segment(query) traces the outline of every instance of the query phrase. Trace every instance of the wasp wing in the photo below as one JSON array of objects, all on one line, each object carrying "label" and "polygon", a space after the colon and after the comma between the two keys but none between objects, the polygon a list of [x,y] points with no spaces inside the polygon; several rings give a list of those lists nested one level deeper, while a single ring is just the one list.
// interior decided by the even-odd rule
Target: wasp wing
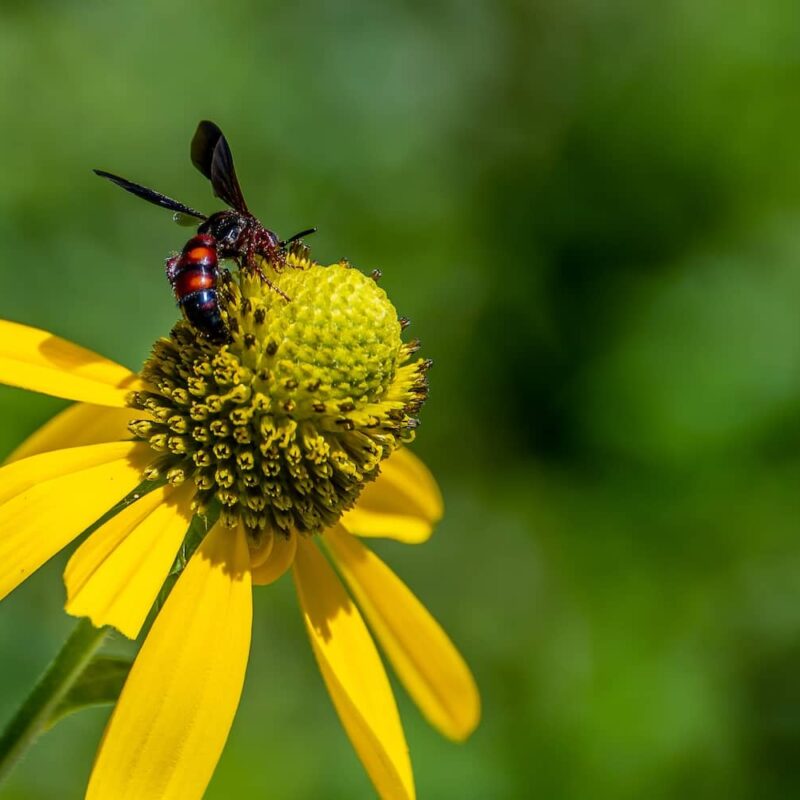
[{"label": "wasp wing", "polygon": [[218,126],[211,121],[203,120],[199,124],[192,140],[190,153],[193,164],[211,182],[214,194],[235,210],[244,214],[249,214],[236,174],[232,154],[226,139]]},{"label": "wasp wing", "polygon": [[182,212],[177,212],[173,214],[173,221],[178,225],[182,227],[196,227],[197,223],[196,219]]},{"label": "wasp wing", "polygon": [[94,173],[109,180],[129,192],[151,203],[167,209],[184,216],[193,217],[200,220],[206,220],[207,216],[156,191],[132,182],[108,172],[95,169]]}]

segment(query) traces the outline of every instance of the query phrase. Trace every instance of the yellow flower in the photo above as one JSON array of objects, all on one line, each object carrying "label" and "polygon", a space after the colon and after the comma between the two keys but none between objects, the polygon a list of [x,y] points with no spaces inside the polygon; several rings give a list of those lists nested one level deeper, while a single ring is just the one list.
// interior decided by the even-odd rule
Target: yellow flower
[{"label": "yellow flower", "polygon": [[464,740],[478,724],[479,696],[468,668],[440,626],[396,575],[359,538],[386,537],[409,543],[424,543],[443,512],[439,491],[427,468],[403,446],[410,439],[424,394],[426,362],[408,362],[416,347],[401,342],[396,312],[375,283],[343,264],[323,268],[304,261],[278,278],[291,303],[249,277],[237,275],[226,288],[225,317],[233,338],[227,345],[210,345],[183,321],[158,343],[140,375],[44,331],[0,320],[0,381],[4,383],[76,401],[27,440],[0,471],[0,599],[133,491],[142,495],[93,530],[73,554],[66,569],[67,611],[136,638],[157,598],[196,513],[220,517],[190,557],[148,633],[105,731],[87,791],[87,798],[201,798],[222,751],[241,695],[250,641],[253,585],[267,585],[291,570],[313,652],[341,721],[381,798],[414,798],[414,785],[408,750],[391,689],[372,637],[378,641],[406,689],[431,724],[450,739]]}]

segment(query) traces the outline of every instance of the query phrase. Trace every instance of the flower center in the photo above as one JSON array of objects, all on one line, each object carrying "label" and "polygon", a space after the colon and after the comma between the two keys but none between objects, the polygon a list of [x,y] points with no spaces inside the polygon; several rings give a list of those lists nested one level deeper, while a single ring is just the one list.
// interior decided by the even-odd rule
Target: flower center
[{"label": "flower center", "polygon": [[148,442],[157,454],[145,473],[147,478],[178,484],[190,478],[196,484],[195,509],[202,514],[217,500],[222,521],[231,527],[242,521],[255,540],[262,531],[316,533],[333,524],[355,501],[364,485],[379,475],[380,461],[413,436],[417,414],[427,394],[426,374],[430,361],[410,359],[419,345],[401,342],[402,324],[384,291],[372,280],[343,262],[325,267],[310,262],[296,251],[289,255],[288,268],[272,280],[290,301],[251,274],[239,271],[220,280],[220,310],[232,336],[226,345],[212,344],[186,321],[179,321],[168,337],[157,341],[142,373],[149,389],[132,394],[130,404],[151,416],[130,424],[133,435]]}]

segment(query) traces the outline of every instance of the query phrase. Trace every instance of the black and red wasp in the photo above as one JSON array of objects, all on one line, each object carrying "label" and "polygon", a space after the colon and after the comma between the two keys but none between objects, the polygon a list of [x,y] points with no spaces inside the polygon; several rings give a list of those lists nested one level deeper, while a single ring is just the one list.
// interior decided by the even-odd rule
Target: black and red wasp
[{"label": "black and red wasp", "polygon": [[222,210],[208,216],[161,193],[100,169],[94,172],[144,200],[172,211],[178,221],[191,218],[201,221],[196,234],[187,242],[180,253],[166,260],[166,272],[179,306],[187,320],[204,336],[215,343],[229,339],[229,333],[220,314],[218,288],[220,273],[219,261],[223,259],[232,259],[240,269],[257,273],[264,282],[288,300],[287,296],[270,281],[263,269],[264,260],[277,272],[284,268],[286,261],[286,249],[290,243],[314,232],[316,228],[309,228],[285,240],[279,240],[276,234],[264,226],[247,208],[236,174],[231,150],[220,128],[212,122],[205,120],[200,122],[192,140],[190,152],[192,163],[211,183],[214,194],[233,210]]}]

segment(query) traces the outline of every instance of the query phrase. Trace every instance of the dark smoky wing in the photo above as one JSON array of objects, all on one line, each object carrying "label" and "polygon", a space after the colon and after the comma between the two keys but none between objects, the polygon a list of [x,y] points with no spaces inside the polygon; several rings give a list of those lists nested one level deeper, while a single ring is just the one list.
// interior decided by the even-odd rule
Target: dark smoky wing
[{"label": "dark smoky wing", "polygon": [[211,181],[216,195],[231,207],[243,214],[249,214],[235,171],[231,152],[226,140],[223,136],[216,146],[211,166]]},{"label": "dark smoky wing", "polygon": [[177,213],[193,217],[199,220],[208,219],[205,215],[167,196],[156,191],[132,182],[121,177],[105,171],[94,169],[94,174],[107,179],[129,192],[153,204]]},{"label": "dark smoky wing", "polygon": [[226,139],[218,126],[211,121],[203,120],[199,124],[191,143],[191,159],[196,168],[211,181],[214,194],[229,206],[242,213],[249,214],[236,174],[232,154]]},{"label": "dark smoky wing", "polygon": [[207,179],[211,180],[211,165],[216,144],[223,135],[218,126],[208,120],[204,120],[199,123],[191,143],[190,153],[193,164]]}]

